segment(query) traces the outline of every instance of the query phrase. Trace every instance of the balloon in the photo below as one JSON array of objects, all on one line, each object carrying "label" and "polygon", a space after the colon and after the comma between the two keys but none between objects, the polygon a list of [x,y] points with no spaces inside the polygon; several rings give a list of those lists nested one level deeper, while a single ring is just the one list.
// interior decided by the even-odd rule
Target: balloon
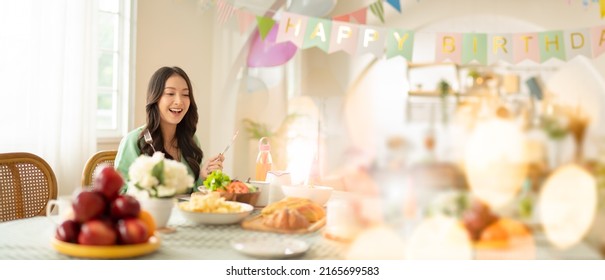
[{"label": "balloon", "polygon": [[337,1],[335,0],[288,0],[287,5],[287,11],[294,13],[310,16],[319,17],[324,16],[330,13],[335,6]]},{"label": "balloon", "polygon": [[275,43],[278,29],[279,28],[278,23],[275,23],[273,27],[270,31],[265,40],[262,40],[257,29],[254,31],[253,38],[249,51],[247,63],[248,67],[268,67],[282,65],[291,59],[296,52],[297,48],[292,42]]}]

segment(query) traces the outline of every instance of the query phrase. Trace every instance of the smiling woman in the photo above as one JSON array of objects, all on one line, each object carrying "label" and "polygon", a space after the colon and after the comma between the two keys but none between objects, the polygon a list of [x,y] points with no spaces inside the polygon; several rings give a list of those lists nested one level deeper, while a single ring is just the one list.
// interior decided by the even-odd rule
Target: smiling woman
[{"label": "smiling woman", "polygon": [[128,178],[129,169],[134,160],[142,154],[152,156],[156,151],[164,153],[166,158],[175,160],[185,164],[188,168],[189,174],[193,176],[196,184],[188,187],[199,186],[205,177],[214,170],[222,170],[222,164],[224,157],[220,154],[209,159],[204,166],[200,167],[203,157],[203,153],[199,146],[199,141],[196,134],[198,118],[197,105],[195,101],[190,80],[185,71],[178,67],[162,67],[153,74],[148,85],[146,110],[147,114],[147,124],[132,131],[121,140],[116,158],[116,168],[122,173],[124,177]]}]

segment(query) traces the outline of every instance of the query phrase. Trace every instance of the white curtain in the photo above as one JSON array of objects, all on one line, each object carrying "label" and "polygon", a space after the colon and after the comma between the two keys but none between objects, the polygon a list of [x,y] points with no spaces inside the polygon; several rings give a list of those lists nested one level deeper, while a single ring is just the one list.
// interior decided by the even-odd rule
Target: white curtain
[{"label": "white curtain", "polygon": [[36,154],[47,161],[57,176],[60,195],[67,195],[80,186],[80,178],[85,161],[95,150],[96,141],[95,134],[96,82],[96,59],[94,49],[95,30],[94,25],[96,1],[81,1],[59,0],[44,1],[32,0],[20,0],[18,1],[0,1],[0,46],[0,153],[11,152],[28,152]]}]

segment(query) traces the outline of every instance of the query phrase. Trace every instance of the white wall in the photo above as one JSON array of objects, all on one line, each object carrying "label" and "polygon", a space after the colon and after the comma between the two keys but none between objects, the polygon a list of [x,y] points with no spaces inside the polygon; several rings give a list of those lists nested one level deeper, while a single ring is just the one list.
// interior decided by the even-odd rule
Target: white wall
[{"label": "white wall", "polygon": [[136,48],[136,67],[134,113],[134,126],[137,127],[144,124],[146,120],[145,109],[147,84],[154,71],[163,66],[179,66],[185,70],[191,79],[195,99],[198,106],[199,120],[197,134],[203,147],[207,147],[209,143],[209,113],[210,95],[212,83],[211,75],[212,41],[212,27],[214,20],[214,9],[203,11],[200,7],[198,1],[138,1],[137,13]]}]

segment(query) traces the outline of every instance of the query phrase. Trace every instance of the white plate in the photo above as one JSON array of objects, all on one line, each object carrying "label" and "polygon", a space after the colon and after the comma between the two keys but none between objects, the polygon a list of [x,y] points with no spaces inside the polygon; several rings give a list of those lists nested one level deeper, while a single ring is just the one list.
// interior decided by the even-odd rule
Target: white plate
[{"label": "white plate", "polygon": [[304,254],[309,249],[309,245],[305,242],[300,240],[287,238],[281,239],[257,238],[244,238],[236,240],[230,242],[233,248],[241,253],[254,257],[263,258],[270,258],[274,259],[279,258],[288,258],[298,256]]},{"label": "white plate", "polygon": [[[250,215],[254,207],[248,204],[237,202],[229,202],[227,203],[239,204],[243,211],[235,213],[208,213],[187,211],[177,207],[181,215],[186,219],[194,223],[199,224],[211,224],[215,225],[228,224],[232,224],[240,222],[246,217]],[[189,203],[187,202],[179,202],[182,203]]]}]

